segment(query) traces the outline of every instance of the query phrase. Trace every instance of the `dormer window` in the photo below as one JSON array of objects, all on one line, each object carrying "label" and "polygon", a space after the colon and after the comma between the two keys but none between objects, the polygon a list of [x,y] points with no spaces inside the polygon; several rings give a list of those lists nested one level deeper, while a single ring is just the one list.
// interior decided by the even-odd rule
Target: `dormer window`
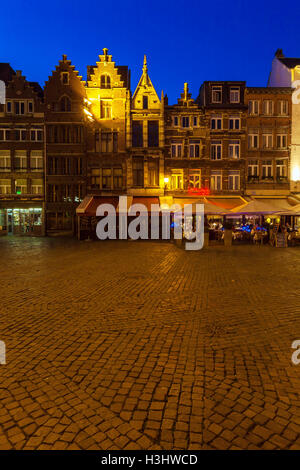
[{"label": "dormer window", "polygon": [[143,99],[143,109],[148,109],[148,96],[145,96],[144,94]]},{"label": "dormer window", "polygon": [[230,87],[230,103],[239,103],[240,101],[240,87]]},{"label": "dormer window", "polygon": [[212,86],[212,103],[222,103],[222,86]]},{"label": "dormer window", "polygon": [[100,79],[101,85],[100,83],[101,88],[106,89],[110,89],[111,87],[111,79],[109,75],[105,74],[103,75],[101,75],[101,81]]},{"label": "dormer window", "polygon": [[62,72],[61,74],[61,78],[62,84],[67,85],[69,84],[69,72]]}]

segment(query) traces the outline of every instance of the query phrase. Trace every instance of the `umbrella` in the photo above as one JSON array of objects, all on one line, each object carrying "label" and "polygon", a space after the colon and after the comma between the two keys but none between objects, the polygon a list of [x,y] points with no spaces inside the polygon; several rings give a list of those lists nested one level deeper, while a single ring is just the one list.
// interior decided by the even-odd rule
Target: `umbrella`
[{"label": "umbrella", "polygon": [[270,205],[269,207],[269,205],[257,200],[253,200],[246,204],[247,205],[237,207],[232,210],[232,213],[241,214],[239,215],[256,214],[260,215],[265,214],[270,214],[275,212],[279,212]]}]

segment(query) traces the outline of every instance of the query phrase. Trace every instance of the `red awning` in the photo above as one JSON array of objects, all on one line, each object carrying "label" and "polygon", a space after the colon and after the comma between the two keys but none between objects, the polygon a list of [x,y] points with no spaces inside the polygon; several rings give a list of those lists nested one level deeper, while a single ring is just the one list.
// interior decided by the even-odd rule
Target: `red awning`
[{"label": "red awning", "polygon": [[99,205],[104,204],[109,204],[113,205],[115,209],[116,209],[118,205],[119,199],[118,197],[100,196],[88,196],[84,198],[84,199],[81,203],[76,210],[77,215],[82,215],[91,217],[96,216],[96,212]]},{"label": "red awning", "polygon": [[224,209],[231,210],[235,208],[246,204],[244,199],[240,198],[242,197],[237,196],[237,197],[228,198],[206,197],[206,199],[210,204],[214,204],[219,207]]},{"label": "red awning", "polygon": [[151,212],[151,205],[160,205],[159,201],[159,197],[133,197],[132,205],[133,204],[142,204],[146,207],[148,212]]}]

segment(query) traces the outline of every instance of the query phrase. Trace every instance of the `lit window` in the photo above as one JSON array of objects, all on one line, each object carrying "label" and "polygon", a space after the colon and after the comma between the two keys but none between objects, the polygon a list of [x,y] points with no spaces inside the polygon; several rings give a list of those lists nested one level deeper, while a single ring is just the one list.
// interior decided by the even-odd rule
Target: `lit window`
[{"label": "lit window", "polygon": [[233,103],[239,103],[240,101],[240,87],[230,87],[230,102]]},{"label": "lit window", "polygon": [[109,75],[105,74],[103,75],[101,75],[100,83],[100,87],[106,89],[112,88],[111,87],[111,79]]},{"label": "lit window", "polygon": [[222,86],[212,86],[212,103],[221,103],[222,101]]},{"label": "lit window", "polygon": [[221,170],[217,170],[215,171],[211,171],[210,184],[210,186],[211,190],[215,191],[219,191],[222,190],[222,174]]},{"label": "lit window", "polygon": [[240,158],[240,141],[230,141],[229,144],[229,158],[236,158],[236,159]]},{"label": "lit window", "polygon": [[259,113],[259,101],[257,100],[250,100],[248,105],[248,109],[249,115],[258,115]]},{"label": "lit window", "polygon": [[228,178],[228,190],[230,190],[235,191],[240,189],[240,172],[237,170],[231,170],[233,171],[229,171]]}]

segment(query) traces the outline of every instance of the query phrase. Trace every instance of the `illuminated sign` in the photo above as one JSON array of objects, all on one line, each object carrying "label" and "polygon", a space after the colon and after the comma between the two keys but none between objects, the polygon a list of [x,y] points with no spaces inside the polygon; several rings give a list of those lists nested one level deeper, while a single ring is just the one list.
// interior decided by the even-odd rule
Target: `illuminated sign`
[{"label": "illuminated sign", "polygon": [[200,188],[188,187],[188,193],[191,194],[199,196],[206,196],[210,195],[210,189],[208,188],[202,187]]}]

